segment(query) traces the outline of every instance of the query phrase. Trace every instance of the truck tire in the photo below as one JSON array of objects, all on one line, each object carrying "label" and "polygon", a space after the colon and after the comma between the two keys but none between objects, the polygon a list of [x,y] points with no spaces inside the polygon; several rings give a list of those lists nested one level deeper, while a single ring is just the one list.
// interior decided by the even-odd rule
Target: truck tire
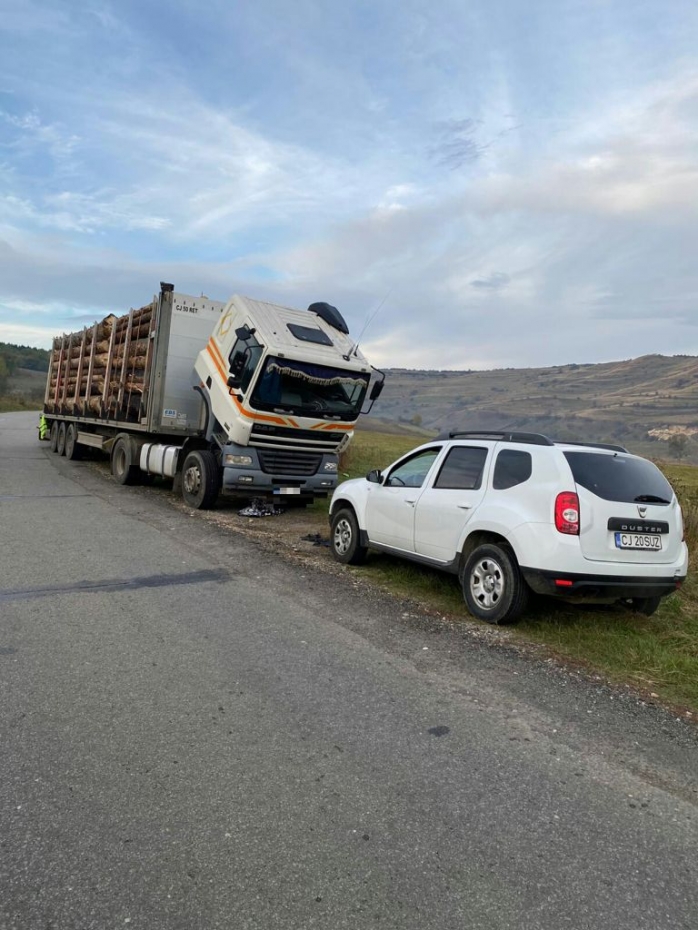
[{"label": "truck tire", "polygon": [[330,545],[333,556],[339,562],[343,564],[360,565],[365,561],[368,551],[367,547],[360,545],[360,532],[357,520],[352,508],[346,507],[339,510],[332,516]]},{"label": "truck tire", "polygon": [[526,607],[529,590],[521,574],[513,553],[508,548],[492,543],[477,546],[468,558],[462,576],[462,587],[464,599],[470,613],[477,618],[493,624],[515,623]]},{"label": "truck tire", "polygon": [[182,495],[185,503],[196,509],[211,509],[215,504],[220,490],[220,469],[214,454],[207,450],[194,450],[186,456],[182,471]]},{"label": "truck tire", "polygon": [[117,437],[112,448],[111,457],[111,472],[117,482],[122,485],[130,485],[137,482],[140,470],[136,462],[136,452],[131,438],[125,434]]},{"label": "truck tire", "polygon": [[65,421],[61,421],[58,427],[57,442],[57,446],[56,450],[57,454],[61,456],[65,455],[67,429],[67,425]]},{"label": "truck tire", "polygon": [[57,453],[58,435],[58,423],[55,419],[51,424],[50,433],[49,448],[52,453]]},{"label": "truck tire", "polygon": [[65,457],[70,460],[75,460],[79,458],[81,453],[81,449],[77,441],[77,436],[78,430],[75,423],[70,423],[67,428],[65,443]]}]

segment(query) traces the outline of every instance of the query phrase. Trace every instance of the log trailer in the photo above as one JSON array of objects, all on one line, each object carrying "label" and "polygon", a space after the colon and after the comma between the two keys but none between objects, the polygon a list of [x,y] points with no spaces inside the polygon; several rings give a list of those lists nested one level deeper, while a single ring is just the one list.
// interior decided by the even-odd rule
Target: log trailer
[{"label": "log trailer", "polygon": [[50,426],[50,448],[56,453],[75,460],[87,446],[110,455],[112,473],[119,484],[132,484],[153,475],[176,479],[186,503],[195,508],[212,508],[221,491],[238,497],[306,501],[329,495],[337,484],[338,455],[349,444],[359,413],[368,411],[383,389],[384,373],[372,368],[351,338],[342,315],[328,303],[315,303],[303,311],[235,295],[227,303],[176,293],[172,284],[163,284],[151,303],[119,317],[112,315],[88,328],[53,339],[43,412]]}]

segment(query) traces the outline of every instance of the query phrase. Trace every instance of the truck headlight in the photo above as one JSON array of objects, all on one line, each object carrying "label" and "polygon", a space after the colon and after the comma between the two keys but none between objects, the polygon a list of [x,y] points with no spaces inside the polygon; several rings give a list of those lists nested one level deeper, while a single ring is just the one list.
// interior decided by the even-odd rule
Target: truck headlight
[{"label": "truck headlight", "polygon": [[323,470],[327,472],[337,472],[337,461],[329,461],[324,464]]},{"label": "truck headlight", "polygon": [[226,465],[240,467],[250,467],[253,463],[252,456],[227,453],[223,457],[223,464]]}]

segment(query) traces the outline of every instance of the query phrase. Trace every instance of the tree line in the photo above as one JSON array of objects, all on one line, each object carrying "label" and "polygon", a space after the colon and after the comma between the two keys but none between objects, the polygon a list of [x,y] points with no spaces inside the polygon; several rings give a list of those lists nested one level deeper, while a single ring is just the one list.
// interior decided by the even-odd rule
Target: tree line
[{"label": "tree line", "polygon": [[48,350],[0,342],[0,395],[5,392],[8,380],[18,367],[41,372],[48,372],[50,354]]}]

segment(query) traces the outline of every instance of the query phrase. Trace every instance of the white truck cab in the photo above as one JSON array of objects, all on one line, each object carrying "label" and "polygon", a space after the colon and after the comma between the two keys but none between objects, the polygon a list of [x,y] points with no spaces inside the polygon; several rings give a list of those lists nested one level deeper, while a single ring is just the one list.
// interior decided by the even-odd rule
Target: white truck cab
[{"label": "white truck cab", "polygon": [[[216,437],[221,447],[222,489],[262,495],[325,495],[336,487],[338,453],[348,444],[368,391],[373,370],[350,337],[345,322],[336,309],[325,303],[312,304],[305,312],[235,294],[226,305],[205,347],[199,352],[195,365],[201,392],[210,408],[211,420],[224,435]],[[383,384],[381,379],[374,383],[370,401],[377,397]]]}]

